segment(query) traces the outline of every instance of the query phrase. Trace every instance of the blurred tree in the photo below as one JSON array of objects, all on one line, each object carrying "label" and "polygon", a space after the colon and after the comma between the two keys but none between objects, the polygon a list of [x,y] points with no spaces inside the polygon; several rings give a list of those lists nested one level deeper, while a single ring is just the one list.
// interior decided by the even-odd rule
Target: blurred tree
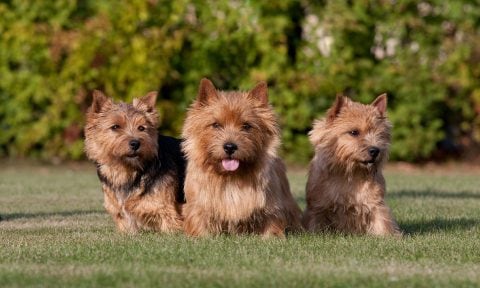
[{"label": "blurred tree", "polygon": [[307,161],[312,153],[307,134],[314,119],[323,115],[337,93],[343,93],[358,101],[369,103],[380,93],[389,92],[389,114],[394,126],[394,139],[391,158],[412,161],[431,158],[441,151],[454,154],[478,146],[480,138],[480,69],[477,64],[480,58],[480,6],[470,1],[424,1],[402,0],[319,1],[291,0],[282,1],[186,0],[171,1],[161,0],[104,1],[82,0],[32,1],[13,0],[0,2],[0,155],[37,157],[47,159],[79,159],[83,157],[82,127],[84,114],[91,101],[90,90],[101,89],[118,100],[129,101],[152,90],[160,90],[161,133],[179,136],[185,111],[194,98],[200,78],[209,76],[220,89],[248,89],[261,79],[270,83],[270,99],[278,113],[283,128],[284,156],[291,161]]}]

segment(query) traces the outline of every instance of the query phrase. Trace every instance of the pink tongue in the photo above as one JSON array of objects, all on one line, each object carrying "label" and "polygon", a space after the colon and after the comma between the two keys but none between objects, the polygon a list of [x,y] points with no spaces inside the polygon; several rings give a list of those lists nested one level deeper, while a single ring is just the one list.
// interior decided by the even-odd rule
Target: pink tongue
[{"label": "pink tongue", "polygon": [[225,159],[221,161],[224,169],[228,171],[234,171],[238,169],[239,165],[239,161],[234,159]]}]

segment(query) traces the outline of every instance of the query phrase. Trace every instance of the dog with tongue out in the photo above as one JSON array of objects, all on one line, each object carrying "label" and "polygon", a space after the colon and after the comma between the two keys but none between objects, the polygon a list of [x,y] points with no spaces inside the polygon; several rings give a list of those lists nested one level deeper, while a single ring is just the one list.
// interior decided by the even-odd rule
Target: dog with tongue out
[{"label": "dog with tongue out", "polygon": [[301,229],[300,217],[301,212],[290,191],[284,164],[276,155],[280,140],[280,131],[274,112],[268,101],[267,83],[261,82],[248,92],[236,91],[218,91],[210,80],[202,79],[197,97],[187,113],[182,135],[185,140],[182,147],[188,160],[185,183],[185,196],[187,202],[183,208],[185,233],[193,236],[215,235],[220,233],[237,234],[256,234],[264,236],[284,236],[287,230],[297,231]]}]

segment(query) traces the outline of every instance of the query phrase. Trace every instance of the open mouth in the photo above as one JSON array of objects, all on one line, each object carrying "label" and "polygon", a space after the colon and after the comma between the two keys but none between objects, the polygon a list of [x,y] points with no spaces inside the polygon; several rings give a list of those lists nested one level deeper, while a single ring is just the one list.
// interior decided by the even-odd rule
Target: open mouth
[{"label": "open mouth", "polygon": [[376,160],[375,159],[371,159],[369,160],[368,160],[363,161],[359,162],[366,166],[370,166],[376,163]]},{"label": "open mouth", "polygon": [[132,159],[138,158],[139,156],[139,154],[135,153],[131,153],[133,154],[127,154],[126,157]]},{"label": "open mouth", "polygon": [[240,164],[239,160],[235,159],[223,159],[222,161],[222,165],[225,170],[228,171],[232,171],[230,172],[236,171],[239,167]]}]

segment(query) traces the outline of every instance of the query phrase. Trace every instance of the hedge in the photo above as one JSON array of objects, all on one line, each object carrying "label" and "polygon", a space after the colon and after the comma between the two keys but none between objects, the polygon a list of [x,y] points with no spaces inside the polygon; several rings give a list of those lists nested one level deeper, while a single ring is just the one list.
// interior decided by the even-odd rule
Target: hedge
[{"label": "hedge", "polygon": [[173,1],[155,0],[107,1],[79,0],[33,1],[11,0],[0,2],[0,156],[51,159],[82,159],[84,114],[91,101],[91,90],[99,89],[119,100],[129,101],[152,90],[160,91],[161,131],[169,135],[179,135],[187,106],[195,96],[200,78],[209,77],[220,89],[248,89],[261,80],[269,81],[271,101],[279,115],[283,131],[283,154],[289,161],[306,162],[313,152],[306,136],[313,119],[321,116],[340,92],[358,101],[369,102],[383,92],[389,93],[389,115],[394,125],[391,158],[395,160],[417,161],[477,147],[480,140],[480,7],[470,1],[416,1],[410,0],[388,1],[308,1],[296,0],[274,1],[179,0]]}]

